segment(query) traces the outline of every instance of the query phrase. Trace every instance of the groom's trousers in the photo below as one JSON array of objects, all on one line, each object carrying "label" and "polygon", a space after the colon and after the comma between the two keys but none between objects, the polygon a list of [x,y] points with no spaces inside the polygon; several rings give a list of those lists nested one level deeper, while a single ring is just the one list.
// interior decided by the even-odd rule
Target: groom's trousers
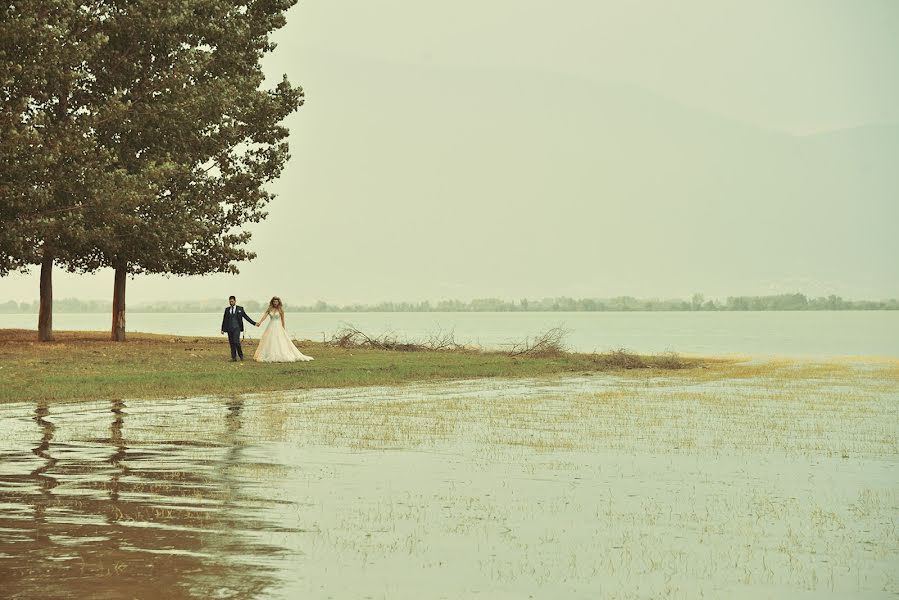
[{"label": "groom's trousers", "polygon": [[238,329],[230,329],[228,332],[229,344],[230,342],[231,356],[232,360],[236,359],[238,356],[242,359],[244,359],[241,344],[241,331]]}]

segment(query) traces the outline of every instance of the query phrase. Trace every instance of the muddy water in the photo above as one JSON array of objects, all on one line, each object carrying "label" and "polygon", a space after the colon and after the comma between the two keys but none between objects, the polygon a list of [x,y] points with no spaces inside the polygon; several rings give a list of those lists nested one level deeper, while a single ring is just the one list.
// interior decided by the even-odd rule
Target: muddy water
[{"label": "muddy water", "polygon": [[71,404],[11,404],[0,407],[0,576],[3,598],[431,598],[762,597],[882,597],[899,593],[899,487],[897,450],[899,382],[860,366],[840,376],[769,382],[591,377],[548,381],[498,381],[159,401],[133,400]]}]

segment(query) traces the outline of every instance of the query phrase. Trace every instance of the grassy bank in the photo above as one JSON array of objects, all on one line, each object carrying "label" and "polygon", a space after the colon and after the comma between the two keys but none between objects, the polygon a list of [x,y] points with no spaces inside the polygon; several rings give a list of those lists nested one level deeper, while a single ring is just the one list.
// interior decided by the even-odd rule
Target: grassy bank
[{"label": "grassy bank", "polygon": [[700,361],[669,356],[648,357],[622,353],[598,354],[561,353],[551,356],[511,356],[498,352],[480,352],[467,350],[404,352],[355,347],[340,347],[314,342],[300,342],[302,352],[315,358],[312,362],[269,364],[255,363],[251,358],[256,347],[254,339],[243,343],[246,362],[231,363],[227,338],[185,337],[130,333],[125,343],[112,343],[105,332],[56,332],[56,342],[37,344],[35,331],[17,330],[0,330],[0,402],[41,399],[52,400],[181,397],[309,388],[399,384],[404,382],[486,377],[524,377],[644,368],[664,371],[696,367]]}]

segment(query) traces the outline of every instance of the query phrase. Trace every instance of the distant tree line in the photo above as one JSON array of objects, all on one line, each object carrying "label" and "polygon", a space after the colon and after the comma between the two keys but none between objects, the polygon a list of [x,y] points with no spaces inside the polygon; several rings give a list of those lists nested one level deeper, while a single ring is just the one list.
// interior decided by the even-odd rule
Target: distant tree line
[{"label": "distant tree line", "polygon": [[81,274],[111,267],[111,338],[125,340],[125,280],[138,274],[197,275],[219,272],[237,273],[237,263],[256,256],[245,247],[251,236],[242,226],[262,220],[271,197],[265,186],[279,176],[289,156],[283,120],[303,103],[303,90],[284,79],[267,87],[260,61],[275,48],[270,35],[286,23],[285,13],[297,0],[144,0],[140,2],[17,0],[0,5],[0,221],[0,276],[39,267],[38,340],[52,341],[53,272],[56,267]]},{"label": "distant tree line", "polygon": [[[880,301],[860,300],[847,300],[835,295],[813,298],[797,293],[765,296],[741,296],[729,297],[724,301],[708,299],[697,293],[689,300],[672,299],[666,300],[642,299],[626,296],[603,299],[575,299],[567,297],[546,298],[539,300],[522,299],[518,301],[509,301],[496,298],[475,299],[468,302],[453,300],[410,302],[384,302],[376,304],[335,305],[320,301],[311,305],[286,307],[290,310],[300,312],[589,312],[736,311],[811,311],[834,310],[899,310],[899,298]],[[170,301],[138,304],[132,307],[133,312],[166,313],[182,312],[189,313],[204,313],[220,311],[225,305],[224,301],[209,300],[190,302]],[[108,312],[112,303],[94,300],[64,299],[56,301],[56,311],[64,313],[93,313]],[[37,313],[39,302],[8,302],[0,302],[0,313]],[[241,300],[241,304],[251,313],[264,311],[268,301]]]}]

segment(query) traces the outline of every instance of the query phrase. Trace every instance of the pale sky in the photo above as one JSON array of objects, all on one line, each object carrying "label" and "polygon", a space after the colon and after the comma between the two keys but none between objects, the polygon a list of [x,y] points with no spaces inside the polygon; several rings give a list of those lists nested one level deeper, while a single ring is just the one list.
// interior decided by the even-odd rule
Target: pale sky
[{"label": "pale sky", "polygon": [[[281,296],[288,305],[484,297],[687,297],[695,291],[710,297],[795,291],[860,298],[899,297],[899,234],[899,1],[729,1],[466,0],[444,3],[416,0],[303,0],[292,10],[265,71],[276,81],[283,72],[306,89],[307,102],[289,121],[292,160],[272,190],[279,194],[266,221],[253,227],[256,260],[240,265],[241,274],[186,278],[138,277],[128,282],[128,302]],[[54,296],[111,299],[112,272],[78,276],[56,271]],[[0,300],[32,300],[38,296],[37,270],[0,279]]]}]

